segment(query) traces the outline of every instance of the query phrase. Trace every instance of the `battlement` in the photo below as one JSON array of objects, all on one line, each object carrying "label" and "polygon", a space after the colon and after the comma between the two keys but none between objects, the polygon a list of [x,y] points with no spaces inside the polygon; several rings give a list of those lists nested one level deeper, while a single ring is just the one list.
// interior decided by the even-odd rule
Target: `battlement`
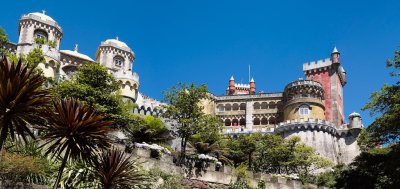
[{"label": "battlement", "polygon": [[349,132],[350,130],[347,125],[336,126],[335,124],[331,122],[326,120],[317,119],[313,119],[309,118],[311,119],[300,119],[288,120],[284,122],[280,122],[275,128],[275,133],[281,133],[286,131],[295,130],[303,130],[301,129],[310,130],[317,130],[326,132],[331,134],[334,135],[340,136]]},{"label": "battlement", "polygon": [[306,63],[303,64],[303,70],[304,72],[312,70],[317,69],[328,67],[332,65],[332,62],[330,58],[325,58],[327,59],[322,59],[315,62],[316,61],[313,61]]}]

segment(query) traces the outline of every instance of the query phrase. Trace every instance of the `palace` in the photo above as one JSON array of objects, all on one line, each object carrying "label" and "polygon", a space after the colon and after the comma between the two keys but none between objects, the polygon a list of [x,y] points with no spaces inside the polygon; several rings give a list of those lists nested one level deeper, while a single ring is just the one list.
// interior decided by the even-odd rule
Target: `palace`
[{"label": "palace", "polygon": [[267,93],[261,92],[256,94],[256,84],[253,78],[248,84],[236,83],[233,76],[229,79],[226,95],[220,96],[215,96],[211,94],[212,100],[203,101],[202,104],[206,113],[215,115],[221,118],[223,125],[223,134],[235,137],[240,134],[248,134],[256,132],[267,133],[275,133],[280,135],[285,138],[293,136],[299,136],[304,143],[315,148],[317,153],[330,159],[335,163],[350,163],[360,152],[357,142],[357,138],[362,128],[361,117],[359,113],[353,113],[349,115],[349,123],[344,123],[343,104],[343,88],[346,83],[346,73],[341,65],[339,52],[335,47],[330,58],[313,62],[303,64],[303,70],[307,79],[299,79],[286,85],[283,92]]},{"label": "palace", "polygon": [[59,48],[63,35],[63,31],[60,25],[43,11],[43,13],[36,12],[27,14],[22,16],[19,21],[19,36],[18,43],[8,43],[4,45],[9,51],[19,55],[26,55],[36,48],[40,48],[44,55],[46,61],[37,65],[43,70],[44,76],[55,80],[64,79],[69,79],[79,66],[86,63],[95,62],[100,63],[108,68],[109,72],[114,76],[120,84],[120,90],[125,101],[130,101],[139,105],[133,112],[148,115],[153,115],[158,116],[161,110],[159,107],[161,103],[158,101],[144,95],[139,92],[139,75],[132,70],[135,59],[135,55],[131,48],[125,43],[117,39],[108,39],[100,43],[95,54],[95,60],[89,56],[78,52],[78,45],[72,50],[60,50]]},{"label": "palace", "polygon": [[[330,159],[335,163],[350,163],[360,152],[357,139],[362,127],[361,116],[357,113],[350,114],[348,123],[345,122],[343,110],[343,88],[346,83],[346,73],[340,62],[340,53],[335,47],[330,58],[303,64],[303,70],[307,79],[300,79],[287,84],[282,92],[266,93],[262,92],[256,93],[256,83],[253,78],[248,84],[237,83],[232,75],[229,81],[225,96],[215,96],[211,94],[212,100],[202,100],[205,113],[219,116],[223,122],[223,134],[235,137],[241,134],[249,134],[257,132],[278,134],[285,138],[298,135],[304,143],[315,148],[319,154]],[[135,60],[135,54],[129,46],[118,39],[108,39],[100,43],[95,54],[95,59],[78,51],[78,45],[72,50],[59,50],[63,34],[62,28],[55,20],[44,13],[35,12],[24,15],[20,18],[18,31],[19,35],[18,43],[8,43],[3,46],[10,51],[18,55],[22,54],[26,55],[34,49],[39,48],[43,51],[46,61],[39,64],[45,76],[56,80],[70,78],[80,65],[90,62],[97,62],[107,67],[110,73],[114,75],[120,84],[121,93],[125,100],[138,104],[137,108],[132,112],[147,115],[158,116],[161,111],[160,102],[144,95],[139,92],[139,75],[133,71],[133,64]]]}]

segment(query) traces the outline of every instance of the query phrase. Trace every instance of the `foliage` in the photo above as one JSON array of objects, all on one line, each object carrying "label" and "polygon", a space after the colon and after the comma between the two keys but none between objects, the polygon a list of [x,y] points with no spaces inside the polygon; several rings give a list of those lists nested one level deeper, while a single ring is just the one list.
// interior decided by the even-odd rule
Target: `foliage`
[{"label": "foliage", "polygon": [[35,40],[33,41],[37,44],[38,44],[42,45],[46,43],[46,42],[45,38],[41,37],[37,37],[33,39]]},{"label": "foliage", "polygon": [[71,189],[75,188],[90,189],[95,189],[100,188],[100,183],[98,177],[97,179],[93,172],[93,167],[89,164],[80,160],[73,162],[69,162],[64,169],[62,178],[60,180],[60,185],[62,189]]},{"label": "foliage", "polygon": [[148,115],[143,118],[143,116],[139,115],[131,115],[132,121],[127,126],[123,128],[123,130],[127,135],[129,139],[132,143],[140,143],[144,142],[149,143],[162,143],[170,139],[170,133],[168,129],[162,121],[158,118],[156,118],[150,115]]},{"label": "foliage", "polygon": [[180,159],[178,163],[183,163],[186,153],[186,147],[188,142],[192,135],[198,132],[199,127],[197,124],[199,123],[204,124],[199,121],[204,114],[202,111],[203,107],[199,106],[200,100],[208,98],[206,85],[201,85],[197,87],[192,83],[191,85],[181,83],[176,86],[174,86],[169,90],[164,92],[165,100],[169,105],[165,107],[166,109],[164,116],[171,119],[176,120],[177,124],[173,127],[176,131],[176,135],[181,138],[181,145],[180,143],[181,150]]},{"label": "foliage", "polygon": [[230,184],[229,189],[254,189],[250,186],[249,185],[249,184],[243,180],[237,180],[239,181]]},{"label": "foliage", "polygon": [[17,63],[9,63],[7,59],[3,58],[0,62],[0,126],[1,130],[0,139],[0,149],[2,149],[4,143],[8,136],[15,141],[16,135],[20,135],[25,142],[27,134],[33,138],[35,137],[29,127],[33,125],[42,125],[45,121],[44,109],[49,107],[50,103],[50,96],[47,90],[42,89],[45,78],[30,69],[20,61]]},{"label": "foliage", "polygon": [[32,156],[28,156],[6,152],[2,158],[2,160],[0,163],[0,180],[10,180],[14,183],[20,182],[32,184],[32,183],[39,184],[49,184],[50,177],[52,173],[51,165],[47,159],[43,158],[37,158]]},{"label": "foliage", "polygon": [[4,52],[3,46],[2,45],[8,42],[8,37],[4,29],[0,26],[0,55],[1,57]]},{"label": "foliage", "polygon": [[60,167],[59,172],[55,186],[57,186],[66,163],[68,159],[77,160],[81,159],[86,162],[91,162],[97,151],[105,148],[110,145],[110,141],[107,136],[111,122],[104,120],[104,117],[100,115],[92,108],[86,105],[80,103],[74,99],[67,99],[53,101],[54,109],[47,108],[46,113],[48,116],[49,124],[38,127],[44,134],[41,138],[46,142],[41,146],[46,148],[46,154],[52,154],[52,157],[59,157],[63,156],[62,163]]},{"label": "foliage", "polygon": [[21,140],[23,139],[19,138],[12,143],[8,141],[5,146],[6,152],[4,157],[0,163],[0,180],[9,180],[14,183],[19,182],[23,182],[29,184],[49,184],[52,177],[51,177],[54,170],[54,163],[51,163],[41,152],[36,141],[30,139],[25,143]]},{"label": "foliage", "polygon": [[122,98],[118,93],[119,85],[115,78],[110,74],[108,72],[107,68],[102,65],[95,63],[84,63],[78,70],[72,79],[67,81],[63,81],[54,85],[54,95],[60,98],[72,97],[77,99],[95,109],[100,113],[105,115],[106,119],[113,121],[113,127],[123,127],[129,124],[132,120],[129,109],[133,107],[123,103]]},{"label": "foliage", "polygon": [[53,48],[56,48],[57,46],[57,42],[53,40],[53,42],[51,39],[49,42],[48,40],[48,45]]},{"label": "foliage", "polygon": [[27,63],[28,61],[29,66],[34,67],[35,67],[40,63],[44,63],[46,61],[43,54],[42,50],[39,48],[35,48],[30,52],[29,52],[26,58]]},{"label": "foliage", "polygon": [[355,158],[354,162],[350,164],[349,168],[344,170],[340,175],[337,180],[336,188],[350,188],[354,189],[363,188],[375,188],[386,189],[397,188],[400,184],[400,162],[398,161],[400,157],[400,149],[398,145],[395,145],[390,147],[384,148],[378,148],[372,149],[366,152],[362,152],[360,155]]},{"label": "foliage", "polygon": [[197,133],[193,134],[189,139],[189,147],[193,150],[192,154],[202,154],[209,155],[215,157],[220,161],[226,164],[231,164],[231,161],[226,157],[228,153],[228,148],[226,148],[223,137],[220,131],[221,128],[220,119],[217,117],[209,115],[203,115],[198,121],[198,123],[193,127],[197,127]]},{"label": "foliage", "polygon": [[[400,139],[400,81],[397,81],[395,84],[391,85],[384,84],[380,91],[374,92],[371,94],[370,99],[371,101],[366,104],[363,108],[365,110],[369,110],[371,115],[378,115],[374,121],[367,129],[370,137],[373,142],[384,143],[398,142]],[[395,69],[390,75],[396,77],[400,76],[400,50],[396,50],[395,55],[393,60],[388,60],[386,63],[387,67]]]},{"label": "foliage", "polygon": [[4,44],[4,43],[8,42],[8,37],[4,29],[0,26],[0,44]]},{"label": "foliage", "polygon": [[[152,187],[154,189],[185,189],[181,184],[182,177],[178,175],[170,174],[172,173],[167,173],[163,171],[158,168],[153,168],[148,171],[149,173],[150,180],[151,180],[153,184]],[[160,178],[162,180],[161,185],[159,182]]]},{"label": "foliage", "polygon": [[93,171],[96,177],[100,179],[100,184],[104,189],[125,188],[132,188],[142,185],[148,179],[144,173],[140,169],[139,164],[135,161],[130,159],[132,158],[123,152],[122,152],[113,148],[103,153],[95,163],[94,166]]},{"label": "foliage", "polygon": [[299,137],[294,137],[287,139],[283,139],[279,136],[275,135],[265,135],[260,146],[258,147],[257,151],[258,157],[253,168],[258,171],[269,173],[274,173],[297,174],[307,176],[315,170],[328,167],[332,165],[331,161],[327,159],[317,155],[314,149],[301,143]]}]

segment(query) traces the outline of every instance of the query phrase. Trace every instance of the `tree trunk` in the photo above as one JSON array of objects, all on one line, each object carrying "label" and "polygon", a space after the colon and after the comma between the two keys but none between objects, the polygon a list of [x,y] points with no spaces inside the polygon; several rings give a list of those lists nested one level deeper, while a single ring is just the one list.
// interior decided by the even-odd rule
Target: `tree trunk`
[{"label": "tree trunk", "polygon": [[64,169],[67,161],[68,159],[69,151],[68,149],[65,153],[61,166],[60,166],[56,181],[54,186],[53,189],[57,189],[59,183]]},{"label": "tree trunk", "polygon": [[186,137],[184,137],[186,136],[182,137],[181,144],[181,150],[179,164],[180,165],[184,162],[186,153]]}]

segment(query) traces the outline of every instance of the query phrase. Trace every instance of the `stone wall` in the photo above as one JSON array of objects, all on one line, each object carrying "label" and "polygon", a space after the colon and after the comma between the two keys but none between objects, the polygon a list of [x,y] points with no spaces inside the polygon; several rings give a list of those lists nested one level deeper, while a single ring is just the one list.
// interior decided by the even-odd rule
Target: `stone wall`
[{"label": "stone wall", "polygon": [[[187,187],[191,189],[197,189],[202,186],[205,189],[227,189],[230,183],[235,182],[237,178],[234,175],[234,169],[228,166],[224,166],[217,170],[215,164],[211,163],[199,174],[194,173],[197,170],[192,170],[191,172],[184,168],[176,166],[173,162],[173,157],[164,153],[160,159],[155,159],[150,157],[150,150],[135,148],[132,153],[134,158],[137,158],[139,162],[143,162],[143,167],[147,170],[154,168],[158,168],[164,172],[183,176],[182,185]],[[249,172],[250,179],[249,177],[250,184],[254,187],[256,187],[259,181],[264,181],[266,185],[266,189],[300,189],[305,188],[299,180],[291,180],[291,179],[279,176],[275,176],[270,174],[258,173]],[[307,185],[307,188],[318,188],[325,189],[325,187],[318,187],[314,185]],[[190,172],[192,176],[189,177]]]}]

